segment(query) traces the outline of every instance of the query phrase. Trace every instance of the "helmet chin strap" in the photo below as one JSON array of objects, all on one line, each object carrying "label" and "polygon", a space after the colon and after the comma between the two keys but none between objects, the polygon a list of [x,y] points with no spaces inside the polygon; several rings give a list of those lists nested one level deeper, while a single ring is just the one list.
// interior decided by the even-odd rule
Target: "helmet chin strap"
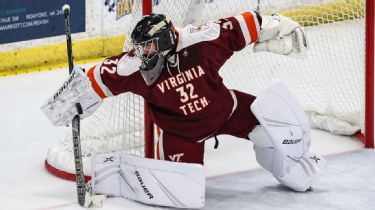
[{"label": "helmet chin strap", "polygon": [[163,56],[159,54],[158,57],[159,57],[157,62],[152,69],[140,70],[142,76],[146,84],[149,86],[155,83],[155,82],[159,77],[161,73],[164,63],[164,56]]},{"label": "helmet chin strap", "polygon": [[179,58],[178,54],[174,54],[176,55],[170,56],[170,58],[168,58],[167,63],[167,67],[168,71],[172,77],[172,74],[169,68],[170,67],[177,67],[178,72],[181,73],[181,71],[179,65]]},{"label": "helmet chin strap", "polygon": [[167,60],[168,64],[170,64],[171,67],[176,67],[177,63],[176,60],[177,62],[177,54],[175,54],[170,56],[169,56]]}]

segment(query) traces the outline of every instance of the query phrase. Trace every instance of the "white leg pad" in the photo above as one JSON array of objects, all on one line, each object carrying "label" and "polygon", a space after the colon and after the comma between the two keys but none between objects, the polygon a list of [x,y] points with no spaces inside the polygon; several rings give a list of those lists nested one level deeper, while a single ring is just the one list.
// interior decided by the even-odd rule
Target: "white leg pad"
[{"label": "white leg pad", "polygon": [[[133,200],[148,204],[182,208],[200,208],[204,206],[205,196],[205,182],[204,169],[202,165],[198,164],[181,163],[158,160],[150,159],[124,154],[118,155],[120,161],[115,163],[102,163],[114,154],[105,154],[103,155],[96,155],[94,159],[96,166],[93,166],[93,193],[105,194],[124,197]],[[115,172],[117,169],[117,175]]]},{"label": "white leg pad", "polygon": [[254,114],[264,129],[271,143],[275,149],[283,151],[288,151],[288,155],[295,157],[300,157],[307,151],[311,144],[310,133],[310,128],[308,120],[303,110],[286,86],[281,81],[274,81],[267,90],[252,103],[251,108],[252,113]]},{"label": "white leg pad", "polygon": [[310,187],[314,179],[320,175],[325,170],[326,164],[325,160],[321,157],[314,159],[309,158],[311,155],[309,150],[310,144],[310,130],[308,120],[304,114],[303,110],[284,84],[280,82],[274,82],[264,93],[255,100],[251,106],[251,110],[262,126],[257,127],[249,134],[249,138],[254,142],[254,149],[256,153],[256,157],[259,164],[274,175],[281,183],[297,191],[304,191]]},{"label": "white leg pad", "polygon": [[297,191],[306,191],[313,183],[326,169],[327,162],[318,154],[309,153],[298,159],[289,158],[285,160],[289,162],[288,165],[287,172],[285,176],[279,177],[275,177],[279,182]]},{"label": "white leg pad", "polygon": [[93,193],[98,194],[104,194],[110,196],[121,196],[120,183],[120,164],[121,158],[120,154],[111,153],[113,154],[100,154],[93,156],[92,161],[92,175],[91,184]]}]

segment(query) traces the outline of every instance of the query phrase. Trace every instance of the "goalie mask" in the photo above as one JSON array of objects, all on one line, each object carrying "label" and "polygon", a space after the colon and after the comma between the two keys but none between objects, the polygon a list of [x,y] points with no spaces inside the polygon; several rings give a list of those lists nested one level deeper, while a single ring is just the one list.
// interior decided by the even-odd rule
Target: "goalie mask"
[{"label": "goalie mask", "polygon": [[142,61],[142,64],[140,68],[140,71],[147,85],[152,85],[158,78],[160,74],[163,67],[165,61],[168,56],[172,54],[175,50],[176,44],[176,37],[172,23],[164,15],[151,13],[151,14],[143,17],[137,24],[131,34],[132,43],[135,51],[136,56],[140,57]]}]

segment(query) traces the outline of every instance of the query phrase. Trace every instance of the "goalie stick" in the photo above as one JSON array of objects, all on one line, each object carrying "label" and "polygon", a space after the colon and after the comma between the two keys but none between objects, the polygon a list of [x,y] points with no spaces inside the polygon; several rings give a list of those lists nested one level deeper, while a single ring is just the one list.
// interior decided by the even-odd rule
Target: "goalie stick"
[{"label": "goalie stick", "polygon": [[[73,146],[75,167],[76,177],[76,184],[78,200],[79,205],[83,207],[90,208],[94,208],[101,207],[106,196],[104,195],[92,195],[90,191],[90,187],[86,185],[83,172],[82,154],[81,150],[80,133],[80,114],[82,114],[82,110],[81,105],[77,102],[76,106],[78,114],[73,118],[72,122],[72,126]],[[72,45],[70,23],[70,6],[66,4],[62,7],[63,15],[64,13],[65,25],[65,29],[67,45],[67,50],[69,69],[69,74],[71,74],[73,69],[73,60]]]}]

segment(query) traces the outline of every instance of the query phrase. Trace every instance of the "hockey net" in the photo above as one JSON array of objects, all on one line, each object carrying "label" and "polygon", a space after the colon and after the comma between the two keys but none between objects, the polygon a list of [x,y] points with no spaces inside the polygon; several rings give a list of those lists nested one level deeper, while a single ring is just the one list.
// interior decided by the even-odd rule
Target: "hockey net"
[{"label": "hockey net", "polygon": [[[365,41],[366,15],[366,0],[328,0],[324,1],[310,0],[303,0],[299,1],[289,0],[258,1],[254,0],[234,0],[230,1],[220,0],[193,1],[185,0],[177,1],[173,0],[154,1],[153,12],[166,14],[178,28],[190,22],[201,24],[208,21],[240,14],[245,11],[252,10],[258,10],[262,15],[276,13],[285,15],[300,23],[307,31],[310,50],[306,59],[297,59],[285,56],[268,53],[253,53],[252,47],[248,47],[240,52],[234,54],[232,58],[224,65],[220,72],[226,85],[231,88],[240,90],[255,95],[260,94],[272,79],[279,79],[285,82],[302,106],[309,117],[312,127],[323,129],[336,134],[345,135],[353,135],[357,133],[365,134],[365,100],[365,54],[367,46]],[[82,121],[81,140],[85,174],[90,174],[90,157],[94,154],[120,151],[145,157],[145,134],[144,115],[144,103],[142,97],[126,93],[119,96],[107,99],[94,116]],[[47,168],[59,176],[69,179],[74,179],[73,147],[71,137],[67,136],[64,140],[49,149],[46,164]],[[133,9],[127,31],[127,36],[142,15],[142,6],[146,1],[135,0],[131,5]],[[124,46],[125,50],[129,48],[128,38]],[[203,2],[193,6],[194,2]]]}]

